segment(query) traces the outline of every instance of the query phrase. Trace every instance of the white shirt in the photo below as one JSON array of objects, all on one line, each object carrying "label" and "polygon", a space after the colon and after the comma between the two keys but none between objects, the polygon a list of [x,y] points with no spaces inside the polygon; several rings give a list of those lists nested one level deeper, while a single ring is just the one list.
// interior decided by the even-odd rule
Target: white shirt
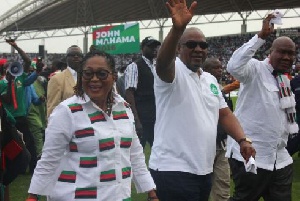
[{"label": "white shirt", "polygon": [[[138,67],[136,63],[134,62],[132,62],[132,63],[128,65],[124,73],[125,73],[125,90],[129,88],[133,88],[137,89],[138,79]],[[155,69],[156,62],[154,59],[153,62],[152,62],[144,56],[142,56],[143,59],[148,66],[151,70],[153,72],[154,67]]]},{"label": "white shirt", "polygon": [[199,175],[205,175],[213,172],[213,164],[216,151],[216,141],[217,125],[219,117],[219,109],[227,107],[227,105],[218,86],[219,85],[215,77],[208,73],[202,71],[201,77],[196,73],[191,71],[186,66],[178,57],[175,63],[175,77],[172,83],[167,83],[161,80],[154,70],[154,88],[156,100],[156,120],[154,136],[154,140],[149,163],[149,167],[154,170],[165,171],[176,171],[187,172]]},{"label": "white shirt", "polygon": [[74,78],[75,84],[77,81],[77,72],[75,70],[68,66],[67,69],[71,72],[72,76]]},{"label": "white shirt", "polygon": [[44,146],[41,160],[39,160],[30,184],[29,193],[43,195],[47,195],[49,201],[75,201],[75,194],[85,193],[78,188],[91,188],[91,192],[95,196],[90,200],[105,201],[123,201],[131,196],[131,180],[133,179],[138,192],[144,192],[156,188],[153,180],[145,164],[143,149],[135,132],[133,115],[129,107],[119,95],[115,95],[115,102],[112,108],[112,114],[110,118],[99,108],[85,94],[85,100],[76,96],[71,97],[58,105],[50,116],[48,126],[46,130],[46,140]]},{"label": "white shirt", "polygon": [[[239,91],[239,95],[235,111],[235,114],[239,121],[247,137],[251,138],[253,142],[253,146],[256,150],[256,155],[255,159],[257,167],[268,170],[273,170],[275,165],[276,169],[280,169],[292,163],[292,159],[285,148],[287,144],[288,135],[287,126],[287,120],[286,113],[280,108],[279,89],[277,82],[271,72],[273,72],[273,68],[269,63],[269,59],[268,58],[263,61],[259,61],[252,58],[257,50],[266,42],[262,39],[255,35],[251,40],[235,51],[228,63],[227,69],[229,73],[239,80],[242,84]],[[233,152],[233,158],[243,162],[239,146],[230,136],[227,142],[227,151],[226,156],[229,157]]]}]

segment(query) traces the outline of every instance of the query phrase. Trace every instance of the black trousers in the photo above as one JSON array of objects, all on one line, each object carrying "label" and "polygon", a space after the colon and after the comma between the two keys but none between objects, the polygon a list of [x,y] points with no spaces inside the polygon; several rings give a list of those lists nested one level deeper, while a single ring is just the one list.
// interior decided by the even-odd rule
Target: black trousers
[{"label": "black trousers", "polygon": [[157,188],[156,192],[158,197],[160,201],[208,201],[212,183],[211,182],[211,178],[212,174],[204,175],[197,175],[185,172],[171,171],[158,171],[150,169],[150,172],[153,178]]},{"label": "black trousers", "polygon": [[291,201],[292,180],[293,176],[293,164],[289,165],[281,169],[270,171],[259,168],[257,168],[257,174],[249,173],[245,171],[245,168],[243,163],[230,157],[229,162],[232,173],[232,178],[235,184],[235,188],[233,196],[228,200],[233,201],[258,201],[262,196],[265,201]]},{"label": "black trousers", "polygon": [[16,121],[16,127],[19,131],[23,133],[23,137],[26,147],[30,153],[31,155],[31,159],[29,165],[30,174],[31,172],[32,174],[34,170],[37,162],[37,154],[35,145],[34,138],[31,132],[30,132],[28,124],[27,119],[26,117],[15,117]]}]

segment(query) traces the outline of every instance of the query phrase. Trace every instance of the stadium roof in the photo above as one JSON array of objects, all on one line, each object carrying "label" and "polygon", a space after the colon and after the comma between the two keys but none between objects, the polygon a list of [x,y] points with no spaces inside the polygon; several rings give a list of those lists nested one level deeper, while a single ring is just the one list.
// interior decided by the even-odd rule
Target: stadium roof
[{"label": "stadium roof", "polygon": [[[9,10],[0,17],[0,33],[15,31],[30,31],[37,30],[41,31],[97,25],[104,25],[112,23],[118,23],[145,20],[153,20],[161,18],[168,18],[169,14],[165,5],[166,0],[75,0],[26,0]],[[232,12],[238,12],[262,10],[285,9],[300,7],[300,0],[290,0],[286,1],[282,0],[199,0],[196,15],[216,14]],[[193,0],[187,0],[188,6]]]}]

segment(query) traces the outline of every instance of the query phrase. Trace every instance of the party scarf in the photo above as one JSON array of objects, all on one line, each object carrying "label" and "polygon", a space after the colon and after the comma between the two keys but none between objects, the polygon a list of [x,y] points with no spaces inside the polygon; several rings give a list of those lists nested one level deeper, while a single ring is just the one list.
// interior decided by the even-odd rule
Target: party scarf
[{"label": "party scarf", "polygon": [[295,101],[294,94],[291,92],[290,81],[287,74],[276,73],[275,75],[274,75],[276,79],[279,86],[280,103],[281,109],[285,110],[287,116],[288,122],[288,130],[290,134],[297,133],[298,133],[298,126],[296,122],[296,118]]}]

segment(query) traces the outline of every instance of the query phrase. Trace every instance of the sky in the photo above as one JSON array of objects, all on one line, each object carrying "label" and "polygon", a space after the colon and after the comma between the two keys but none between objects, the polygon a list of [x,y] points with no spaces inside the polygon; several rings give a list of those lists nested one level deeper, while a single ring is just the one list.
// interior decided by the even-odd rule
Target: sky
[{"label": "sky", "polygon": [[[68,47],[75,44],[82,48],[83,46],[83,35],[81,36],[73,36],[54,38],[48,38],[44,40],[40,39],[21,41],[22,40],[17,41],[18,45],[26,52],[38,53],[38,46],[44,44],[48,53],[65,53]],[[213,23],[202,25],[197,25],[197,27],[201,29],[207,37],[224,35],[233,34],[239,34],[241,31],[241,26],[242,22],[241,21],[237,22]],[[0,0],[1,10],[3,14],[8,10],[22,1],[23,0]],[[296,18],[282,18],[283,25],[280,26],[280,28],[287,28],[299,26],[300,17]],[[159,38],[158,31],[160,30],[156,29],[148,30],[150,29],[140,29],[140,41],[147,36],[152,36],[157,39]],[[247,32],[256,32],[260,30],[262,22],[257,20],[258,21],[247,21]],[[6,52],[10,52],[11,50],[9,45],[2,41],[0,41],[0,53]],[[90,34],[88,38],[88,48],[92,43],[92,35]],[[164,37],[166,36],[170,28],[164,28]],[[253,17],[256,18],[257,17],[253,13]],[[300,13],[300,9],[296,10]],[[260,13],[267,13],[264,11]],[[21,39],[22,37],[18,38]],[[291,14],[294,15],[294,13]]]}]

